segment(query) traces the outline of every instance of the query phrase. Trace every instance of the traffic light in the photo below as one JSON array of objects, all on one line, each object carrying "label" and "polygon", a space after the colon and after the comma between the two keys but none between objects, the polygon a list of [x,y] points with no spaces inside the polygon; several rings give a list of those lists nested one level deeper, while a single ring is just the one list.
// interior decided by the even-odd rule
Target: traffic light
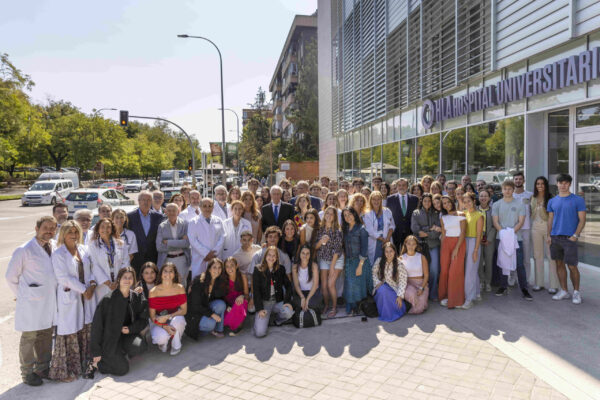
[{"label": "traffic light", "polygon": [[120,126],[125,127],[128,125],[128,120],[129,114],[128,116],[128,111],[122,110],[120,112]]},{"label": "traffic light", "polygon": [[188,167],[189,175],[193,174],[192,173],[192,167],[193,169],[192,163],[192,159],[188,159]]}]

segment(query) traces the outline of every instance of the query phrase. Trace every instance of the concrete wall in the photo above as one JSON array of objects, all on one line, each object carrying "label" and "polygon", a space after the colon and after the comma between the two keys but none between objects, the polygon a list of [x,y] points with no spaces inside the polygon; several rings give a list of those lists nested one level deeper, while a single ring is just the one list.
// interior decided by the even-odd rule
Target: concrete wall
[{"label": "concrete wall", "polygon": [[332,38],[331,33],[331,0],[318,0],[318,7],[317,31],[318,37],[318,85],[319,119],[319,166],[318,175],[323,176],[336,177],[336,139],[333,135],[332,130],[332,67],[331,62],[332,58],[331,49]]}]

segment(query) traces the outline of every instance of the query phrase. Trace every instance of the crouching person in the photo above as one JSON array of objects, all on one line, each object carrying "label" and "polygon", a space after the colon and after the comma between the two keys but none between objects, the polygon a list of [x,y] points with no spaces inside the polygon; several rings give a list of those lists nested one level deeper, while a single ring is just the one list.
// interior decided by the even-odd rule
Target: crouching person
[{"label": "crouching person", "polygon": [[279,325],[290,319],[293,315],[293,309],[290,303],[292,291],[292,286],[283,266],[279,265],[279,253],[277,247],[271,246],[266,249],[261,264],[254,269],[253,274],[253,285],[254,302],[256,310],[256,315],[254,323],[254,333],[256,337],[264,337],[267,333],[271,313],[275,314],[275,323]]},{"label": "crouching person", "polygon": [[117,276],[118,289],[106,295],[100,302],[96,310],[92,324],[91,341],[91,349],[94,362],[101,373],[121,376],[126,374],[129,370],[129,364],[126,355],[130,358],[140,354],[148,348],[145,338],[139,334],[148,324],[148,305],[144,295],[131,290],[136,280],[135,271],[130,267],[125,267],[120,270]]}]

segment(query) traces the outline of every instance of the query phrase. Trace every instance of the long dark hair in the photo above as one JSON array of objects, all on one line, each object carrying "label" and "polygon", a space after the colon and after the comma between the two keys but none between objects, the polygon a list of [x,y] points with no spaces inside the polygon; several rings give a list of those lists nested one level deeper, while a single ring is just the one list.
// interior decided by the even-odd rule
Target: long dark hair
[{"label": "long dark hair", "polygon": [[313,233],[311,236],[310,244],[311,248],[314,248],[316,240],[316,237],[320,227],[320,218],[316,209],[312,208],[305,213],[304,219],[306,224],[306,218],[308,214],[314,215],[315,221],[313,228]]},{"label": "long dark hair", "polygon": [[201,280],[204,285],[203,290],[208,296],[209,287],[212,281],[212,276],[210,270],[212,266],[216,263],[220,263],[221,267],[221,274],[215,278],[215,284],[213,287],[219,284],[219,278],[221,278],[225,272],[224,264],[222,260],[216,257],[209,261],[206,271],[202,274]]},{"label": "long dark hair", "polygon": [[[225,261],[225,265],[229,262],[233,262],[235,266],[236,270],[234,285],[234,289],[238,292],[243,292],[243,281],[241,272],[238,264],[237,259],[232,256],[229,256]],[[227,275],[226,269],[224,266],[223,270],[223,274]]]},{"label": "long dark hair", "polygon": [[[277,247],[287,254],[290,258],[290,262],[295,262],[299,243],[299,237],[297,224],[293,220],[288,219],[284,223],[281,230],[282,234]],[[293,240],[293,250],[291,255],[286,252],[285,242],[286,244],[285,235],[285,231],[288,225],[292,226],[295,232]]]},{"label": "long dark hair", "polygon": [[142,286],[145,297],[148,298],[149,294],[149,290],[145,281],[143,277],[144,271],[147,269],[152,269],[155,273],[155,278],[153,284],[156,286],[158,280],[159,272],[158,268],[156,264],[150,261],[148,261],[141,266],[139,279],[138,284],[138,286]]},{"label": "long dark hair", "polygon": [[446,199],[452,204],[452,210],[450,211],[456,211],[456,205],[454,201],[447,195],[443,195],[442,198],[442,211],[441,209],[442,215],[447,215],[448,213],[443,204],[443,200]]},{"label": "long dark hair", "polygon": [[161,267],[158,275],[156,284],[158,285],[162,284],[162,275],[166,267],[172,267],[174,271],[174,276],[175,274],[173,281],[174,284],[180,283],[181,279],[181,278],[177,269],[174,263],[169,262],[165,262]]},{"label": "long dark hair", "polygon": [[550,192],[549,187],[549,183],[546,177],[542,176],[540,176],[535,179],[533,195],[534,198],[538,198],[537,197],[539,193],[537,189],[537,181],[541,179],[544,185],[544,210],[545,208],[546,210],[549,199],[552,198],[552,194]]},{"label": "long dark hair", "polygon": [[360,217],[355,209],[349,206],[348,206],[343,209],[342,214],[342,230],[344,235],[348,234],[349,228],[349,224],[347,223],[343,214],[346,211],[350,212],[353,216],[355,221],[355,225],[362,225],[362,221],[361,221]]},{"label": "long dark hair", "polygon": [[387,259],[385,255],[385,251],[387,247],[391,247],[394,252],[394,256],[392,262],[393,267],[392,268],[392,279],[396,282],[398,275],[398,255],[397,250],[395,246],[392,242],[387,242],[382,245],[382,257],[380,258],[379,269],[378,273],[380,281],[385,281],[385,266]]},{"label": "long dark hair", "polygon": [[297,261],[296,265],[299,269],[301,262],[300,254],[304,248],[309,250],[308,271],[308,282],[311,282],[313,277],[312,265],[313,263],[313,251],[311,246],[307,244],[303,244],[298,251]]}]

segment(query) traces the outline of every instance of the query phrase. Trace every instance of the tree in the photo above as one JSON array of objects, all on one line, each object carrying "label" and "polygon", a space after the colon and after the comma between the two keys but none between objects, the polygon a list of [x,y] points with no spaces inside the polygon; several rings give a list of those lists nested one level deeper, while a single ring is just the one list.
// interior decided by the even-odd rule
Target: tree
[{"label": "tree", "polygon": [[316,39],[312,39],[304,45],[304,53],[301,65],[298,74],[298,85],[295,94],[295,100],[296,106],[289,116],[289,120],[294,124],[296,132],[288,142],[286,151],[287,159],[293,161],[314,160],[318,159],[318,80],[317,57],[317,43]]}]

